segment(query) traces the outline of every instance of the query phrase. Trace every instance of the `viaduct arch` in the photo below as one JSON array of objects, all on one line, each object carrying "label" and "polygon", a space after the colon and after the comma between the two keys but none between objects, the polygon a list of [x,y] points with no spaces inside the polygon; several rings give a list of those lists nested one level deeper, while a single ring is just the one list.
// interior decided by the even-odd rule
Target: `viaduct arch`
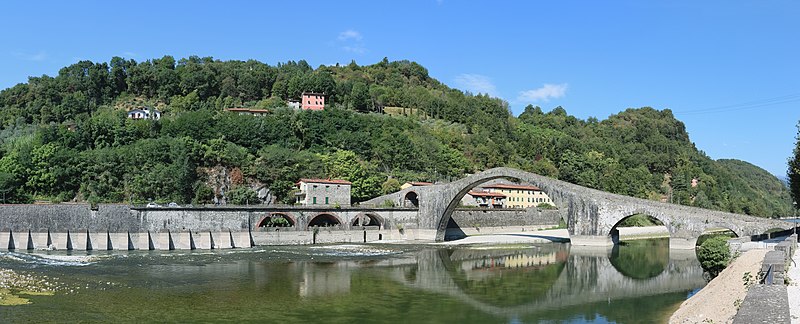
[{"label": "viaduct arch", "polygon": [[[635,214],[644,214],[657,218],[666,226],[670,233],[671,248],[694,248],[697,238],[708,228],[726,228],[732,230],[739,236],[760,234],[771,228],[790,228],[791,224],[787,222],[654,201],[614,194],[580,186],[566,182],[511,168],[502,167],[487,170],[450,183],[413,188],[418,197],[419,209],[419,228],[436,229],[436,241],[443,241],[446,228],[451,215],[462,197],[473,187],[492,180],[502,178],[518,179],[541,188],[558,208],[561,216],[567,223],[571,241],[576,245],[613,245],[610,234],[613,227],[621,220]],[[398,198],[406,196],[408,189],[397,193]]]}]

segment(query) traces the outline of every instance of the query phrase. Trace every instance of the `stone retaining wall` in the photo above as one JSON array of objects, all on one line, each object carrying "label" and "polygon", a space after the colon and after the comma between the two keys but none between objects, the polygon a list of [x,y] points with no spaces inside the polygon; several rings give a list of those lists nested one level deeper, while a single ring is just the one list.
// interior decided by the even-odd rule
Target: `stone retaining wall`
[{"label": "stone retaining wall", "polygon": [[[789,323],[791,319],[787,288],[784,282],[785,273],[797,245],[797,234],[790,236],[775,246],[775,250],[766,253],[759,276],[762,282],[749,288],[746,297],[734,318],[733,323]],[[767,274],[770,269],[773,273],[773,282],[765,281]]]},{"label": "stone retaining wall", "polygon": [[475,209],[459,209],[454,211],[451,217],[453,221],[461,227],[507,227],[539,225],[558,225],[561,218],[558,210],[545,210],[533,208],[523,209],[509,209],[477,208]]}]

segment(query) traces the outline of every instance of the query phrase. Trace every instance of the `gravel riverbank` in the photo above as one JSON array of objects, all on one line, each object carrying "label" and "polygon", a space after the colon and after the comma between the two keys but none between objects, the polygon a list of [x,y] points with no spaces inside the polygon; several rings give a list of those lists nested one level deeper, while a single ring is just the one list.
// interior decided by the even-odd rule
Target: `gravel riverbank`
[{"label": "gravel riverbank", "polygon": [[758,273],[767,250],[763,249],[746,251],[734,260],[731,264],[699,292],[681,304],[680,308],[671,316],[669,323],[730,323],[736,314],[739,304],[746,298],[747,290],[744,284],[743,276],[749,272],[753,280],[757,280]]}]

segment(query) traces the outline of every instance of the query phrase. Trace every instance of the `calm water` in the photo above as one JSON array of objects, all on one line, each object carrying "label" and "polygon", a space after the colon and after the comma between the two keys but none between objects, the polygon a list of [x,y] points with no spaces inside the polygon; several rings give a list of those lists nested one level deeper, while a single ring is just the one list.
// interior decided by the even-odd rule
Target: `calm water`
[{"label": "calm water", "polygon": [[36,277],[46,276],[61,288],[54,296],[24,296],[33,302],[28,305],[0,307],[0,322],[183,322],[357,323],[481,323],[594,322],[645,323],[662,322],[692,292],[703,286],[702,270],[692,252],[670,253],[667,240],[642,241],[608,250],[586,250],[564,244],[529,245],[500,248],[461,248],[441,249],[419,246],[365,245],[284,246],[209,252],[152,252],[73,254],[59,253],[39,254],[0,252],[0,267]]}]

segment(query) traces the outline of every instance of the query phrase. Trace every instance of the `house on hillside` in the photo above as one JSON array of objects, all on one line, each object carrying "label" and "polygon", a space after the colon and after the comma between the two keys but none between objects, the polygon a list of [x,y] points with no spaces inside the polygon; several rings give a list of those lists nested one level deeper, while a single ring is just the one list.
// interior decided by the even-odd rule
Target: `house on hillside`
[{"label": "house on hillside", "polygon": [[323,110],[325,107],[325,99],[326,95],[323,93],[303,92],[301,96],[301,106],[302,110]]},{"label": "house on hillside", "polygon": [[288,107],[293,109],[296,110],[300,110],[301,108],[301,101],[299,100],[294,99],[290,99],[286,101]]},{"label": "house on hillside", "polygon": [[524,208],[535,207],[544,204],[554,205],[548,195],[539,188],[535,186],[526,185],[508,184],[498,183],[500,184],[484,185],[483,187],[487,192],[494,193],[499,193],[506,196],[506,200],[505,207],[510,208]]},{"label": "house on hillside", "polygon": [[483,207],[488,208],[505,208],[506,197],[504,194],[495,192],[475,191],[470,191],[462,198],[461,202],[463,206]]},{"label": "house on hillside", "polygon": [[262,116],[264,116],[270,113],[270,111],[265,109],[261,109],[241,108],[228,108],[224,110],[226,111],[236,113],[240,115]]},{"label": "house on hillside", "polygon": [[351,206],[351,184],[349,181],[337,179],[300,179],[296,184],[296,188],[300,190],[295,195],[297,205],[298,204],[310,206]]},{"label": "house on hillside", "polygon": [[148,107],[142,107],[128,111],[127,118],[132,119],[146,119],[159,120],[161,117],[161,112],[155,109]]}]

